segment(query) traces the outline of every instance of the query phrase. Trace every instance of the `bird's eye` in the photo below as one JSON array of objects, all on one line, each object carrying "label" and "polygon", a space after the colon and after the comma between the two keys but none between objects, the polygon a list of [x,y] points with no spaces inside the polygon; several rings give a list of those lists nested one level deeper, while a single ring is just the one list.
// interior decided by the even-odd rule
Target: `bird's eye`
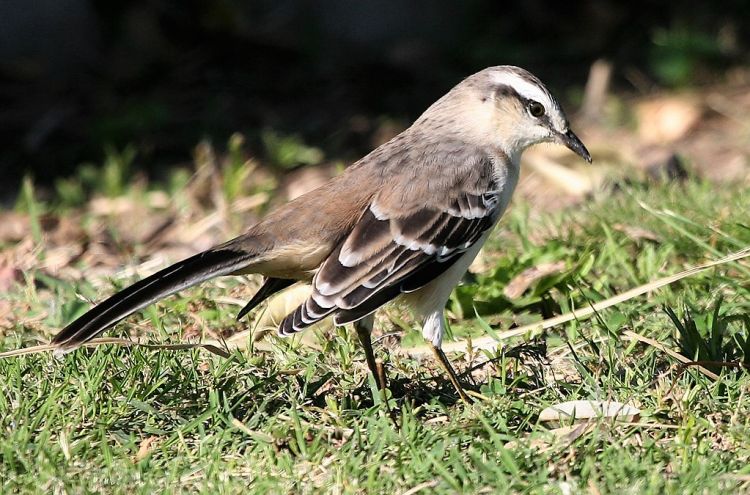
[{"label": "bird's eye", "polygon": [[542,117],[545,113],[545,109],[543,105],[538,102],[533,101],[529,103],[528,108],[530,115],[536,118]]}]

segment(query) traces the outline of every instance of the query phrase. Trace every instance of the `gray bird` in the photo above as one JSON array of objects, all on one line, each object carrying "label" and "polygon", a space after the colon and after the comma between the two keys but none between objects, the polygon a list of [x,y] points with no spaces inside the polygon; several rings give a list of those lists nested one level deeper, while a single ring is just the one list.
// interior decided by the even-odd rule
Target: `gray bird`
[{"label": "gray bird", "polygon": [[322,186],[278,208],[240,236],[162,270],[111,296],[65,327],[52,341],[59,353],[71,351],[134,312],[176,292],[218,276],[257,273],[265,276],[265,283],[239,314],[239,319],[271,295],[298,281],[311,282],[313,290],[309,298],[284,319],[277,330],[280,336],[290,336],[331,315],[336,325],[353,323],[364,350],[367,363],[381,388],[370,338],[376,309],[399,297],[422,322],[422,332],[462,399],[470,401],[441,348],[446,328],[443,312],[448,298],[506,208],[518,181],[521,152],[535,144],[545,142],[563,144],[590,163],[590,154],[572,130],[558,102],[535,76],[516,66],[490,67],[466,78],[426,110],[413,125],[354,164]]}]

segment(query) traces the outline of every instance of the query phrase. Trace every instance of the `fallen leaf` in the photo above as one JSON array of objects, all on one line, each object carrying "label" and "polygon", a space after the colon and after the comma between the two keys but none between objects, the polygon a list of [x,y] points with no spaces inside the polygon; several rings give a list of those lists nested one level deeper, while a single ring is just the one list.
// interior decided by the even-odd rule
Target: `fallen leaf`
[{"label": "fallen leaf", "polygon": [[[558,156],[555,151],[543,149],[524,154],[524,163],[529,172],[533,172],[544,178],[546,182],[551,184],[565,194],[574,197],[583,197],[596,189],[601,179],[592,169],[584,167],[577,163],[572,166],[567,166],[565,160],[571,159],[568,155]],[[543,196],[555,196],[547,193],[548,188],[544,188]]]},{"label": "fallen leaf", "polygon": [[569,423],[572,418],[577,422],[603,417],[614,418],[619,421],[632,422],[639,416],[641,411],[633,406],[626,404],[613,401],[578,400],[574,401],[565,402],[545,408],[539,415],[539,421],[555,424]]},{"label": "fallen leaf", "polygon": [[[13,309],[9,301],[0,299],[0,329],[8,328],[12,325],[13,317]],[[2,335],[2,331],[0,331],[0,335]]]},{"label": "fallen leaf", "polygon": [[28,215],[12,211],[0,213],[0,243],[13,242],[17,242],[30,235],[30,223]]},{"label": "fallen leaf", "polygon": [[336,173],[334,167],[330,166],[318,166],[314,167],[304,167],[288,174],[280,188],[280,189],[290,201],[320,186],[328,181]]},{"label": "fallen leaf", "polygon": [[565,269],[565,262],[559,261],[551,263],[544,263],[525,270],[520,274],[513,278],[504,289],[504,295],[510,299],[515,299],[519,297],[535,282],[549,275],[560,273]]},{"label": "fallen leaf", "polygon": [[661,239],[657,234],[650,230],[640,227],[631,225],[619,224],[613,224],[613,228],[618,231],[622,232],[634,241],[647,240],[660,243]]},{"label": "fallen leaf", "polygon": [[50,248],[46,252],[45,257],[41,267],[54,275],[58,274],[60,270],[70,265],[72,260],[81,255],[82,246],[78,244],[71,244]]},{"label": "fallen leaf", "polygon": [[80,244],[84,242],[87,236],[83,226],[83,221],[79,215],[73,213],[68,215],[62,216],[45,215],[42,219],[42,225],[46,236],[47,244],[57,246],[76,244]]},{"label": "fallen leaf", "polygon": [[638,134],[645,142],[654,143],[668,143],[673,142],[683,137],[696,125],[703,114],[703,110],[695,99],[687,96],[669,96],[650,99],[636,104],[636,113],[638,121]]},{"label": "fallen leaf", "polygon": [[21,281],[23,277],[22,273],[9,257],[4,256],[0,258],[0,291],[7,291],[17,282]]},{"label": "fallen leaf", "polygon": [[150,454],[153,443],[159,438],[155,436],[151,436],[142,440],[140,444],[139,449],[134,458],[134,462],[138,462],[146,458]]}]

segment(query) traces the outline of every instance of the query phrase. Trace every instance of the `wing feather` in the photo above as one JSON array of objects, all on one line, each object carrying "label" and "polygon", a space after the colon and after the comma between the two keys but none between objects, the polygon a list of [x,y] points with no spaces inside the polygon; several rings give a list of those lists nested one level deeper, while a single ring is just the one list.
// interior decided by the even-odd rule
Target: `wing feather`
[{"label": "wing feather", "polygon": [[491,191],[483,194],[460,193],[443,207],[427,206],[406,212],[389,210],[375,199],[349,234],[324,262],[313,280],[313,294],[281,323],[279,333],[285,335],[299,331],[333,313],[337,325],[354,321],[367,315],[402,293],[419,289],[444,272],[495,223],[500,213],[497,208],[497,192]]}]

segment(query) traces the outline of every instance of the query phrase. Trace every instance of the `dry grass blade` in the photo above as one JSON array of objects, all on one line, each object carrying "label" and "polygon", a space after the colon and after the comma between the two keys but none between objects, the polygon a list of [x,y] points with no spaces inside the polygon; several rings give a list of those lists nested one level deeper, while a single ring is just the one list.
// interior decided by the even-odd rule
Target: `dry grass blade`
[{"label": "dry grass blade", "polygon": [[419,484],[413,487],[402,493],[402,495],[414,495],[422,491],[426,490],[428,491],[436,487],[439,483],[435,480],[431,480]]},{"label": "dry grass blade", "polygon": [[[471,342],[464,340],[449,343],[443,346],[444,352],[467,352],[471,349],[495,350],[499,341],[527,334],[531,334],[563,324],[573,320],[579,320],[587,318],[605,309],[642,295],[714,267],[742,259],[750,256],[750,246],[717,260],[685,270],[676,274],[665,277],[634,288],[584,308],[578,309],[565,314],[503,332],[498,332],[496,341],[493,337],[484,337],[472,339]],[[430,355],[432,351],[429,346],[421,346],[403,350],[408,356],[419,357]]]},{"label": "dry grass blade", "polygon": [[[198,348],[205,350],[221,357],[228,358],[230,354],[227,349],[223,348],[222,344],[218,342],[192,343],[166,344],[146,344],[131,340],[114,338],[98,338],[90,341],[83,345],[86,347],[96,347],[110,344],[128,346],[138,346],[151,349],[164,350],[186,350]],[[49,344],[40,345],[17,349],[0,353],[0,359],[19,356],[58,350],[56,346]]]},{"label": "dry grass blade", "polygon": [[686,366],[695,366],[702,373],[706,376],[714,380],[718,380],[719,376],[711,371],[680,354],[672,350],[655,340],[641,335],[629,330],[622,332],[625,338],[641,342],[651,346],[667,354],[680,362]]}]

